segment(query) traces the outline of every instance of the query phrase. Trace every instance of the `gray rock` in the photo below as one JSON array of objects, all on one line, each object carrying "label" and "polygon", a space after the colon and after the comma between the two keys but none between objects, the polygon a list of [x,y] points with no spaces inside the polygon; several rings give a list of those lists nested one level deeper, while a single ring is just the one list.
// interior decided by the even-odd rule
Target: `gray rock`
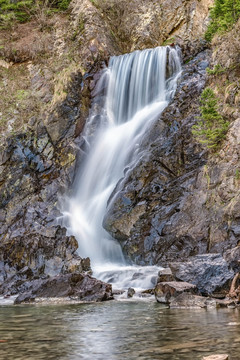
[{"label": "gray rock", "polygon": [[179,295],[183,293],[188,292],[186,293],[196,294],[197,290],[196,286],[192,284],[185,282],[169,281],[171,282],[164,282],[158,283],[154,290],[155,294],[155,297],[158,302],[168,304],[175,298]]},{"label": "gray rock", "polygon": [[234,275],[233,270],[229,269],[227,262],[223,258],[220,254],[204,254],[191,257],[186,261],[180,262],[174,262],[169,264],[174,276],[179,280],[184,281],[190,282],[197,287],[201,294],[206,295],[211,295],[215,293],[221,293],[226,294],[229,289],[230,283]]},{"label": "gray rock", "polygon": [[233,269],[236,273],[240,271],[240,246],[238,246],[231,249],[229,250],[224,253],[223,256],[227,263],[228,263],[229,267]]},{"label": "gray rock", "polygon": [[165,282],[174,281],[176,280],[174,277],[170,268],[167,268],[160,270],[158,274],[157,283],[161,282]]},{"label": "gray rock", "polygon": [[216,308],[216,301],[213,300],[205,297],[191,294],[187,293],[184,292],[175,298],[170,301],[170,308],[206,308],[212,306]]},{"label": "gray rock", "polygon": [[73,298],[81,301],[94,302],[104,301],[113,299],[112,290],[112,286],[96,279],[88,275],[78,274],[74,273],[72,274],[60,275],[43,280],[33,281],[29,286],[28,290],[17,297],[15,301],[15,304],[30,302],[34,302],[35,298]]},{"label": "gray rock", "polygon": [[135,290],[133,288],[129,288],[127,292],[127,297],[129,298],[133,297],[134,293],[135,295]]}]

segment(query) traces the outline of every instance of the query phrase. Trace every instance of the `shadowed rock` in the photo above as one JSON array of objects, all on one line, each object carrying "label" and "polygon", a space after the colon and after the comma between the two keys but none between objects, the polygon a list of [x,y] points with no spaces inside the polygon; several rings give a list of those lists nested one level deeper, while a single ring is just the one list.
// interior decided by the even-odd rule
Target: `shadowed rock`
[{"label": "shadowed rock", "polygon": [[40,279],[35,281],[31,283],[29,290],[18,296],[15,301],[15,305],[24,302],[33,302],[37,298],[72,298],[81,301],[92,302],[96,302],[109,300],[113,299],[112,291],[112,287],[111,285],[98,280],[88,275],[79,274],[73,273],[75,274],[69,274],[56,276],[45,280]]}]

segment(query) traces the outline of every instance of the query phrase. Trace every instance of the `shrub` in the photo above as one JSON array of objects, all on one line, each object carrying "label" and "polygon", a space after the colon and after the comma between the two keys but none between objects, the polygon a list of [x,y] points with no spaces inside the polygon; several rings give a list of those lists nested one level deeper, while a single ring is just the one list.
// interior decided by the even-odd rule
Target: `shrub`
[{"label": "shrub", "polygon": [[205,38],[207,41],[211,41],[215,33],[219,32],[223,32],[229,30],[236,22],[240,16],[240,0],[215,0],[214,6],[213,7],[210,12],[210,18],[211,20],[209,25],[205,34]]},{"label": "shrub", "polygon": [[8,0],[0,0],[0,26],[5,28],[11,24],[15,19],[19,22],[25,22],[33,17],[39,17],[48,16],[52,12],[59,11],[63,11],[67,9],[71,0],[14,0],[16,1]]},{"label": "shrub", "polygon": [[218,100],[211,88],[206,88],[202,93],[200,102],[201,104],[200,111],[201,109],[201,116],[197,124],[192,127],[192,132],[199,142],[206,145],[210,149],[216,149],[220,142],[224,139],[227,132],[229,126],[229,122],[225,121],[221,114],[218,111]]}]

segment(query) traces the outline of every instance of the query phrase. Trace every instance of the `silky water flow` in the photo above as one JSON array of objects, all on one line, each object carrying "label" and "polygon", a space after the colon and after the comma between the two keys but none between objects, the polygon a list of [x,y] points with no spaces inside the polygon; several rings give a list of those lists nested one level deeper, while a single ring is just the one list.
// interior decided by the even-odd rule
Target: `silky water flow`
[{"label": "silky water flow", "polygon": [[69,235],[74,235],[78,241],[79,247],[79,256],[84,257],[90,257],[94,276],[104,281],[113,282],[113,288],[124,289],[131,287],[142,289],[153,287],[153,277],[157,275],[159,267],[153,266],[140,267],[126,264],[119,243],[113,239],[103,228],[102,223],[106,212],[109,199],[118,181],[123,177],[125,167],[132,168],[139,158],[141,140],[149,127],[157,120],[162,112],[174,95],[181,72],[181,64],[179,54],[179,49],[169,46],[154,48],[123,55],[111,57],[108,68],[103,71],[95,91],[95,95],[91,110],[82,135],[82,159],[75,179],[72,196],[68,199],[64,211],[64,222]]}]

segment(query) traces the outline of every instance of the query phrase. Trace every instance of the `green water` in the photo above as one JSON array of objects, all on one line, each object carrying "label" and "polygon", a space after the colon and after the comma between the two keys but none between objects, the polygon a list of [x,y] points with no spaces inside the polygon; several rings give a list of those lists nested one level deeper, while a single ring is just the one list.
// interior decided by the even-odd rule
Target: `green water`
[{"label": "green water", "polygon": [[221,353],[227,353],[231,356],[231,360],[240,360],[240,313],[237,309],[205,310],[175,310],[167,309],[154,302],[129,302],[114,301],[98,304],[35,306],[0,306],[0,360],[24,360],[57,359],[72,360],[83,359],[96,360],[105,359],[112,360],[159,359],[168,360],[187,359],[196,360],[210,354]]}]

